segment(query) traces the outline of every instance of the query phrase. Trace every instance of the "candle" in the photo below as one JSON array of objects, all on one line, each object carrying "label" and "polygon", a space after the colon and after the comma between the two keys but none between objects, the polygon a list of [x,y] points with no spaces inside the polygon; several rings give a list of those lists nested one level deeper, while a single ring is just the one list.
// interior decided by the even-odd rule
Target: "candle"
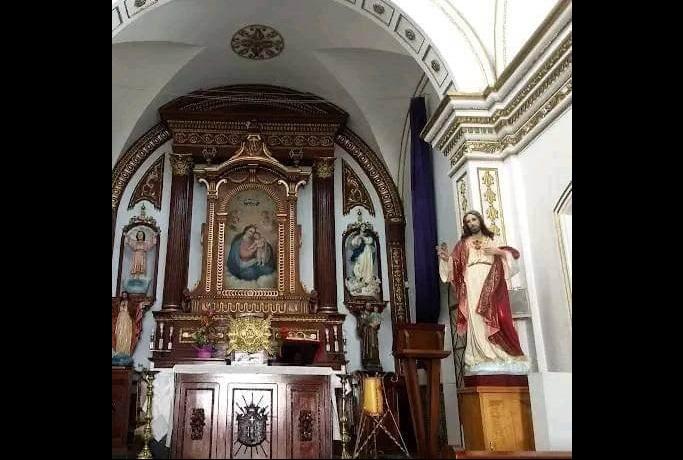
[{"label": "candle", "polygon": [[379,377],[365,377],[363,381],[363,410],[367,415],[375,417],[383,414],[383,406],[382,391],[381,387],[382,383]]}]

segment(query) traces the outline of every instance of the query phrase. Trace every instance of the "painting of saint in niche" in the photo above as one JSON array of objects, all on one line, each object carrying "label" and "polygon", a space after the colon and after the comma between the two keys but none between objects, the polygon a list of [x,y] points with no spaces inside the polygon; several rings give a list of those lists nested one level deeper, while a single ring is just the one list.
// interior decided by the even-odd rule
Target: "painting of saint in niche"
[{"label": "painting of saint in niche", "polygon": [[122,273],[123,278],[121,286],[121,290],[133,294],[144,294],[148,296],[154,296],[152,291],[153,285],[152,281],[155,274],[155,269],[157,246],[157,235],[151,228],[143,225],[139,225],[130,229],[126,232],[124,240],[123,263],[124,269]]},{"label": "painting of saint in niche", "polygon": [[370,227],[366,222],[358,225],[347,235],[344,241],[345,285],[350,295],[356,297],[371,297],[379,299],[381,295],[381,284],[379,270],[377,240]]},{"label": "painting of saint in niche", "polygon": [[275,203],[265,192],[257,190],[248,190],[239,193],[233,198],[227,209],[226,249],[225,274],[224,284],[229,289],[273,289],[277,287],[278,273],[277,261],[278,247],[278,225],[276,217],[277,208]]}]

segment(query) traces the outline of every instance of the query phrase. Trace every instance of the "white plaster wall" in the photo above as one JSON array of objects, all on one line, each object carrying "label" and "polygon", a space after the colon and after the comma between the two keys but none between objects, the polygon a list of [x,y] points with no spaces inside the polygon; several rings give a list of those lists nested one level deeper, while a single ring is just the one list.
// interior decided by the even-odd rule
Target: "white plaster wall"
[{"label": "white plaster wall", "polygon": [[313,186],[311,177],[308,183],[299,189],[299,197],[297,203],[297,214],[298,224],[302,227],[301,239],[302,243],[300,251],[300,262],[299,266],[300,272],[300,279],[306,291],[310,292],[313,288],[314,284],[314,274],[313,265],[310,261],[314,261],[313,254],[313,248],[314,230],[312,208]]},{"label": "white plaster wall", "polygon": [[560,254],[559,237],[555,223],[553,209],[572,178],[571,136],[572,128],[572,112],[570,108],[523,150],[512,165],[516,171],[515,192],[523,197],[526,209],[518,217],[525,220],[522,230],[528,234],[528,242],[525,246],[525,260],[527,264],[527,273],[532,272],[527,278],[529,290],[534,292],[540,319],[547,370],[555,372],[572,372],[572,358],[571,321]]},{"label": "white plaster wall", "polygon": [[403,182],[402,199],[406,224],[405,229],[405,241],[407,274],[407,297],[409,305],[410,316],[411,322],[415,322],[416,314],[416,296],[414,287],[415,283],[414,241],[412,199],[411,170],[410,141],[411,143],[410,134],[409,132],[406,138],[406,153],[404,158],[405,178]]},{"label": "white plaster wall", "polygon": [[193,199],[191,224],[190,249],[188,275],[188,286],[191,291],[200,283],[201,279],[203,251],[202,238],[202,226],[206,223],[207,201],[207,189],[205,185],[200,183],[195,176],[193,190]]},{"label": "white plaster wall", "polygon": [[504,55],[507,65],[511,62],[558,2],[558,0],[505,0],[505,6],[503,30],[503,36],[505,37],[504,48]]},{"label": "white plaster wall", "polygon": [[[452,353],[441,361],[441,380],[443,385],[448,444],[454,446],[463,447],[462,442],[461,427],[458,409],[457,388],[453,350],[452,332],[449,308],[449,304],[453,302],[450,285],[439,280],[440,298],[440,310],[439,323],[445,325],[444,338],[444,349]],[[439,151],[434,148],[432,157],[433,161],[437,227],[437,243],[446,242],[451,249],[460,236],[459,218],[456,191],[447,173],[450,168],[448,159]],[[433,257],[437,257],[435,252]]]},{"label": "white plaster wall", "polygon": [[472,32],[481,43],[485,51],[489,61],[493,62],[495,53],[495,35],[494,30],[496,5],[499,0],[479,0],[475,1],[467,0],[448,0],[456,10],[461,14],[465,22],[472,28]]},{"label": "white plaster wall", "polygon": [[[114,246],[112,261],[112,297],[117,294],[116,290],[118,278],[118,268],[122,228],[127,225],[131,217],[139,215],[140,209],[144,202],[147,215],[154,218],[161,230],[161,235],[159,239],[159,265],[157,277],[157,283],[156,300],[152,307],[146,314],[143,320],[143,329],[136,349],[133,355],[135,365],[139,364],[148,367],[149,363],[148,359],[150,355],[149,346],[150,337],[154,327],[154,320],[152,312],[161,309],[163,293],[163,285],[167,244],[168,226],[168,211],[170,206],[171,168],[167,153],[171,153],[171,141],[168,141],[154,152],[141,166],[131,179],[123,193],[118,211],[115,229]],[[128,210],[128,204],[137,184],[150,167],[161,155],[165,156],[162,202],[162,208],[160,212],[150,203],[145,201],[137,204],[133,209]]]},{"label": "white plaster wall", "polygon": [[549,451],[555,450],[572,451],[572,372],[546,372],[529,374],[530,398],[534,431],[535,449]]},{"label": "white plaster wall", "polygon": [[540,372],[529,374],[529,383],[536,450],[572,450],[572,342],[571,315],[560,253],[559,236],[554,219],[554,208],[572,179],[572,111],[571,106],[518,155],[509,162],[514,177],[519,229],[524,248],[530,301],[537,315],[534,319],[535,334],[541,336],[541,341],[537,340]]}]

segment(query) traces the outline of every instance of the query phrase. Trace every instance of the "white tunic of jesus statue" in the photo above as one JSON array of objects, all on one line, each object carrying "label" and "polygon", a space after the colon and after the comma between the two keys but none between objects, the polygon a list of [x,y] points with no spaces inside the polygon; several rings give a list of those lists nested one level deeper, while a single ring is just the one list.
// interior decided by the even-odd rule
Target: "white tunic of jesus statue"
[{"label": "white tunic of jesus statue", "polygon": [[[492,267],[495,256],[485,254],[484,250],[489,247],[500,247],[505,245],[497,237],[493,240],[486,237],[480,240],[469,237],[466,242],[469,250],[467,266],[464,272],[464,279],[467,289],[467,340],[464,358],[466,370],[466,374],[526,374],[529,370],[529,363],[527,358],[523,356],[517,357],[510,355],[499,346],[487,339],[487,327],[483,317],[477,311],[482,289]],[[502,260],[505,273],[506,284],[510,286],[509,279],[519,271],[517,262],[508,251],[504,251],[506,255]],[[451,282],[453,278],[453,261],[451,255],[446,261],[439,257],[439,269],[440,277],[443,282]]]}]

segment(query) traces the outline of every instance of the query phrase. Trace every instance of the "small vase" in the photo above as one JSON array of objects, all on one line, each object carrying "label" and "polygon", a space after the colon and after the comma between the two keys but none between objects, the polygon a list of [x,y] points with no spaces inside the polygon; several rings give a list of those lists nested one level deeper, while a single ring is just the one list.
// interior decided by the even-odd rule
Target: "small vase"
[{"label": "small vase", "polygon": [[202,359],[211,358],[213,353],[213,347],[211,346],[204,346],[200,348],[197,348],[197,357]]}]

